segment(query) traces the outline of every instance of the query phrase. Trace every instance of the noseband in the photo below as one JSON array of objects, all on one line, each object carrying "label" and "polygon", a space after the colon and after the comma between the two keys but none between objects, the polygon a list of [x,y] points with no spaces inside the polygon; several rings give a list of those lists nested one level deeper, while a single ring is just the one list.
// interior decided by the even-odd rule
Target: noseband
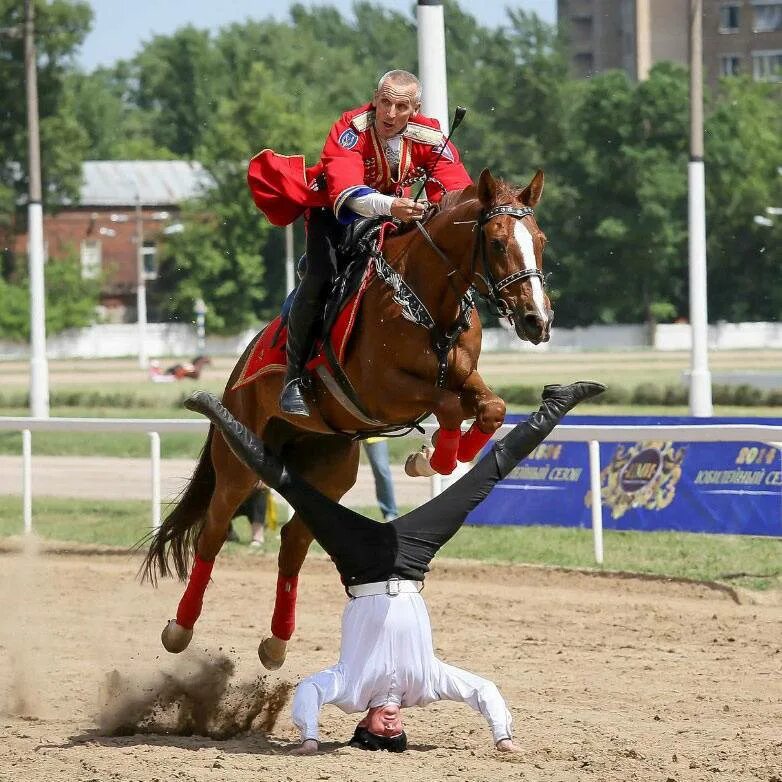
[{"label": "noseband", "polygon": [[[537,278],[541,281],[541,285],[545,288],[545,275],[536,268],[532,269],[521,269],[496,282],[489,268],[484,231],[486,224],[495,217],[507,215],[520,220],[535,213],[532,207],[519,208],[508,205],[501,205],[481,212],[477,221],[478,231],[473,251],[471,274],[483,281],[487,289],[486,300],[495,307],[501,317],[511,317],[512,311],[501,295],[502,290],[515,282],[531,278]],[[483,268],[481,274],[477,269],[477,262],[480,248],[481,261]]]}]

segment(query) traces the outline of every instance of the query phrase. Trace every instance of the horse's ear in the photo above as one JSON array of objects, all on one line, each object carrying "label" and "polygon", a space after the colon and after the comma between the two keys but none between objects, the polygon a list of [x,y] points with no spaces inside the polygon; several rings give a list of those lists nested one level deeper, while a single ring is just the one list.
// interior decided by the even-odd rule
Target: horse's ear
[{"label": "horse's ear", "polygon": [[522,203],[533,208],[537,206],[541,198],[544,186],[544,171],[539,169],[527,187],[523,190],[519,196]]},{"label": "horse's ear", "polygon": [[485,207],[489,207],[493,205],[496,198],[497,186],[496,181],[488,168],[485,168],[481,173],[478,185],[478,197],[481,203]]}]

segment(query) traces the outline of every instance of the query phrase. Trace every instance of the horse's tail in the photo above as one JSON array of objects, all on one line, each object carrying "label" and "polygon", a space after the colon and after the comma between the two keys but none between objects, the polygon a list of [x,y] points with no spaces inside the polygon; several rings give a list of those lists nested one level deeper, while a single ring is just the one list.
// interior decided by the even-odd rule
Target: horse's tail
[{"label": "horse's tail", "polygon": [[140,541],[140,547],[150,539],[150,545],[139,572],[142,582],[147,581],[156,584],[157,578],[176,575],[181,581],[187,578],[197,539],[206,518],[206,511],[216,483],[215,472],[210,453],[214,427],[210,426],[208,435],[194,472],[188,484],[178,498],[175,506],[168,514],[157,531]]}]

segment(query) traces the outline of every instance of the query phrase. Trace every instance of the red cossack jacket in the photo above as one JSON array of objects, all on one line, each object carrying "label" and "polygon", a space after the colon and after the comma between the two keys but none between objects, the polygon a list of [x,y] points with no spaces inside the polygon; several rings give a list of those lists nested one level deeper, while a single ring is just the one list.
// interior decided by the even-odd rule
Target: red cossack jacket
[{"label": "red cossack jacket", "polygon": [[431,176],[425,188],[428,201],[439,201],[444,192],[463,189],[473,182],[461,162],[456,148],[449,142],[438,159],[444,140],[438,121],[420,114],[413,115],[402,134],[399,171],[395,178],[374,127],[374,107],[368,104],[344,114],[332,127],[324,146],[320,161],[314,166],[307,169],[303,156],[284,156],[265,148],[249,162],[248,183],[256,205],[274,225],[283,226],[292,222],[307,209],[313,207],[331,207],[340,222],[349,223],[357,217],[345,204],[348,198],[364,195],[374,190],[387,195],[410,196],[414,183],[422,181],[428,171]]}]

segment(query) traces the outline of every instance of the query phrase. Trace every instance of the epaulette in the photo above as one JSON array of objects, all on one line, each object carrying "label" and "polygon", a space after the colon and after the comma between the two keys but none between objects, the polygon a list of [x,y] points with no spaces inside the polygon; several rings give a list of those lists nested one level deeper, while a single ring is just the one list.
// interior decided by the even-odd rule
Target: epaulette
[{"label": "epaulette", "polygon": [[374,123],[375,116],[375,112],[370,109],[359,114],[352,119],[351,123],[356,130],[360,132],[364,131]]},{"label": "epaulette", "polygon": [[443,142],[443,134],[439,129],[416,123],[409,123],[402,135],[414,141],[434,146]]}]

